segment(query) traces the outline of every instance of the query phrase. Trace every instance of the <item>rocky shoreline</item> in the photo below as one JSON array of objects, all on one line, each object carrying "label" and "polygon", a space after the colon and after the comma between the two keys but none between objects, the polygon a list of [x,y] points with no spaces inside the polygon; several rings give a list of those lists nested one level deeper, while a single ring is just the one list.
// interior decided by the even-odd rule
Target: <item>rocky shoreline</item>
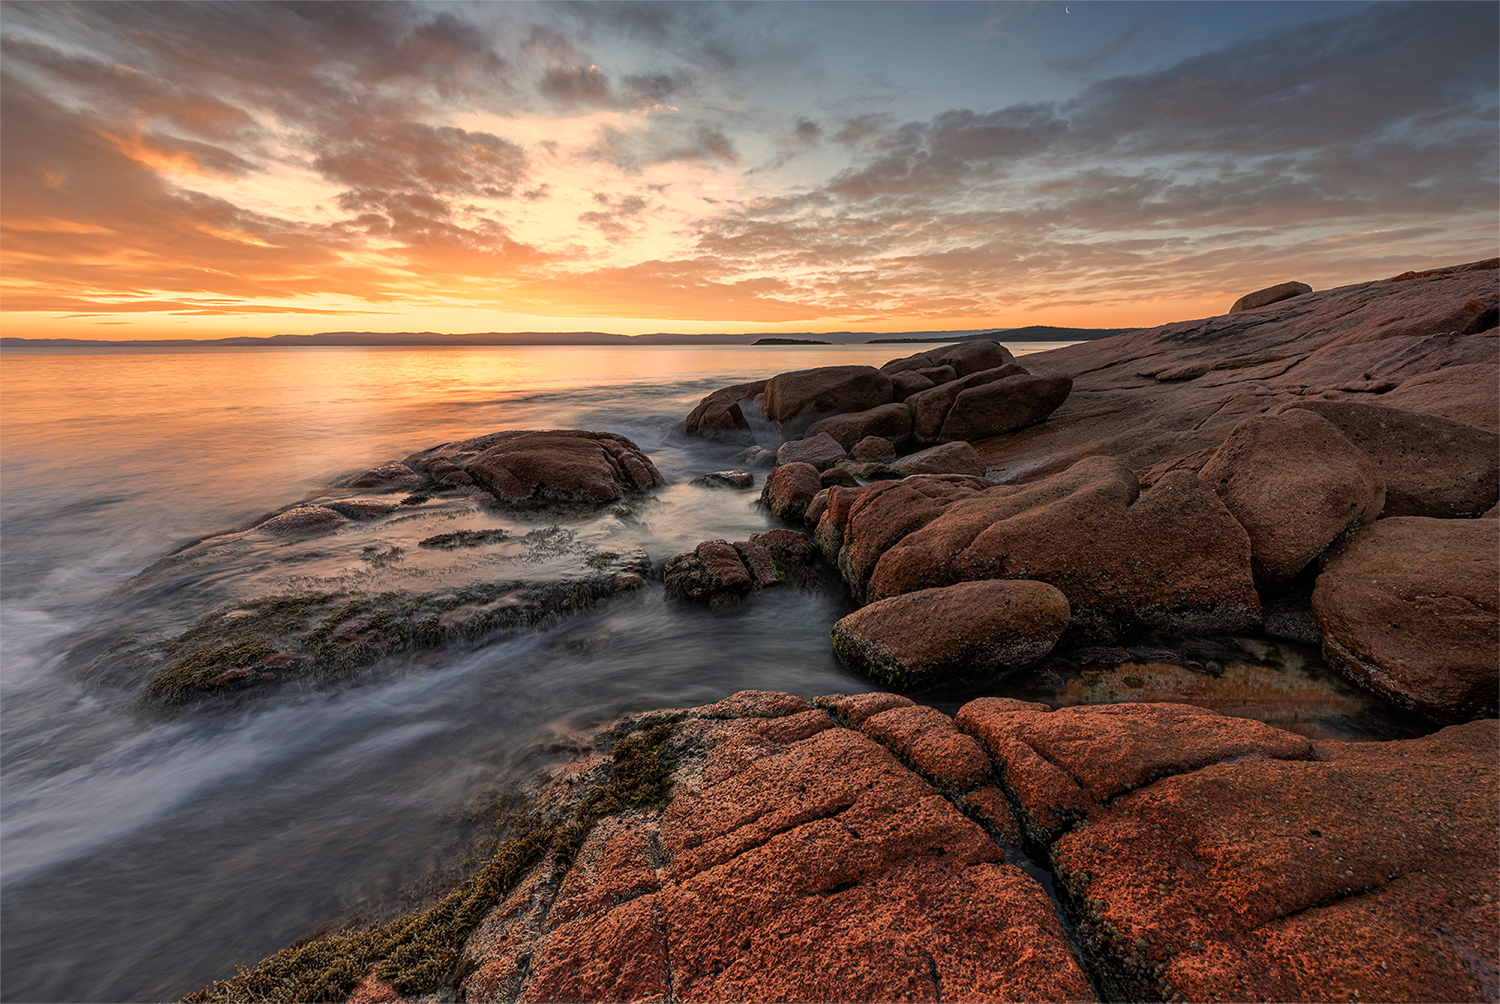
[{"label": "rocky shoreline", "polygon": [[[704,490],[752,491],[787,526],[740,541],[709,540],[660,564],[610,551],[572,608],[642,586],[659,568],[668,601],[724,607],[833,568],[859,607],[829,628],[841,659],[894,691],[1021,678],[1049,659],[1160,649],[1162,638],[1248,649],[1280,640],[1315,646],[1367,699],[1425,719],[1430,736],[1357,744],[1206,710],[1171,681],[1161,699],[1068,707],[1004,697],[969,699],[952,716],[894,693],[816,697],[749,691],[708,706],[632,716],[599,733],[587,754],[528,789],[499,855],[446,898],[395,923],[314,938],[195,995],[198,1000],[1500,1000],[1497,699],[1500,695],[1500,437],[1496,260],[1318,292],[1292,282],[1244,296],[1230,313],[1024,357],[986,340],[939,347],[875,367],[831,367],[783,374],[708,394],[678,432],[723,444],[731,468],[698,479]],[[246,532],[309,539],[398,509],[370,492],[502,507],[600,509],[652,491],[662,478],[629,439],[571,431],[501,433],[435,448],[359,476]],[[399,624],[491,632],[519,600],[513,593],[462,600],[404,599],[406,614],[329,606],[295,630],[326,646],[342,631],[370,658],[427,637]],[[268,653],[256,648],[236,669],[266,675]]]}]

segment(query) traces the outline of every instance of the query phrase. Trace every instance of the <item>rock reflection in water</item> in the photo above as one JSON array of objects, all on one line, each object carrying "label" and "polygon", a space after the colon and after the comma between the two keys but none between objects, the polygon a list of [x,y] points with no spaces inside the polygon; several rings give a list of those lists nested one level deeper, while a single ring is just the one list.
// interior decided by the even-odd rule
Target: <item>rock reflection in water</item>
[{"label": "rock reflection in water", "polygon": [[1188,703],[1230,716],[1250,718],[1315,739],[1358,741],[1401,739],[1427,734],[1432,726],[1396,710],[1372,694],[1354,686],[1328,667],[1314,648],[1294,643],[1245,638],[1229,640],[1219,649],[1181,649],[1134,646],[1129,649],[1093,649],[1053,655],[1035,676],[1020,686],[1011,696],[1043,702],[1057,707],[1132,702]]}]

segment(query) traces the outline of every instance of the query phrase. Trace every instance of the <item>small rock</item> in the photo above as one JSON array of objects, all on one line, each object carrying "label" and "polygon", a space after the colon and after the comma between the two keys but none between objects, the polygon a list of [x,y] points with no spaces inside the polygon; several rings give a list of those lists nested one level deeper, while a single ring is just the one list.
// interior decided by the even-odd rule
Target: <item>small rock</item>
[{"label": "small rock", "polygon": [[822,471],[847,458],[847,453],[840,443],[827,433],[817,433],[803,439],[790,441],[782,444],[777,452],[777,461],[779,465],[794,463],[807,463]]},{"label": "small rock", "polygon": [[838,485],[849,487],[858,487],[859,483],[855,475],[845,468],[835,466],[822,472],[821,481],[824,487],[831,487]]},{"label": "small rock", "polygon": [[777,460],[776,452],[760,445],[756,445],[747,448],[736,454],[733,459],[738,462],[750,467],[768,469],[776,466]]},{"label": "small rock", "polygon": [[748,472],[740,469],[734,469],[710,473],[692,480],[691,484],[709,488],[731,488],[742,489],[754,487],[754,476]]},{"label": "small rock", "polygon": [[894,458],[898,455],[895,445],[888,439],[877,436],[867,436],[855,444],[850,451],[851,458],[857,461],[866,462],[883,462]]},{"label": "small rock", "polygon": [[841,619],[833,628],[834,648],[848,666],[899,689],[956,682],[973,677],[996,674],[1032,663],[1048,653],[1070,621],[1067,598],[1054,587],[1040,582],[985,580],[914,592],[873,603]]},{"label": "small rock", "polygon": [[1312,292],[1312,286],[1301,282],[1289,281],[1249,293],[1243,296],[1232,305],[1228,312],[1232,314],[1250,310]]},{"label": "small rock", "polygon": [[255,526],[251,532],[284,538],[306,536],[330,532],[350,523],[347,518],[330,508],[309,505],[294,507]]}]

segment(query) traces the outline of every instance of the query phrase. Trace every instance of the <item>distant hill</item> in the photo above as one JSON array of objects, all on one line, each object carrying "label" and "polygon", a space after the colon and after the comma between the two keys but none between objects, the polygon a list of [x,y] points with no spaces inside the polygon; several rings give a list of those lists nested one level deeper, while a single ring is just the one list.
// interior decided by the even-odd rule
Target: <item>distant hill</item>
[{"label": "distant hill", "polygon": [[494,332],[459,334],[428,332],[368,332],[340,331],[303,335],[240,336],[214,339],[165,339],[97,340],[61,338],[0,337],[0,348],[84,348],[113,346],[147,348],[350,346],[469,346],[665,345],[684,344],[717,345],[948,343],[991,337],[1007,341],[1074,341],[1100,338],[1134,329],[1096,329],[1037,326],[1013,329],[894,332],[802,332],[773,336],[756,333],[685,334],[664,332],[633,336],[602,332]]},{"label": "distant hill", "polygon": [[1134,328],[1097,329],[1091,328],[1059,327],[1046,325],[1034,325],[1019,328],[994,330],[955,337],[934,338],[930,337],[895,336],[873,339],[868,344],[926,343],[967,341],[971,340],[990,339],[1004,342],[1027,341],[1083,341],[1099,339],[1138,330]]}]

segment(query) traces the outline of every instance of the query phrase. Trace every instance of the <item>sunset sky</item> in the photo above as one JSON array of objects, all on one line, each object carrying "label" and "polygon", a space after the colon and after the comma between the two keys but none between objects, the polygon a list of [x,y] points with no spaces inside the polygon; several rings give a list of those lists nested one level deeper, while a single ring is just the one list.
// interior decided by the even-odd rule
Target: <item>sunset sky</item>
[{"label": "sunset sky", "polygon": [[29,337],[166,338],[329,331],[892,331],[1029,325],[1140,326],[1223,313],[1240,293],[1292,278],[1323,288],[1495,255],[1500,226],[1497,90],[1500,4],[1477,3],[1080,3],[248,3],[21,3],[4,5],[0,275],[4,334]]}]

